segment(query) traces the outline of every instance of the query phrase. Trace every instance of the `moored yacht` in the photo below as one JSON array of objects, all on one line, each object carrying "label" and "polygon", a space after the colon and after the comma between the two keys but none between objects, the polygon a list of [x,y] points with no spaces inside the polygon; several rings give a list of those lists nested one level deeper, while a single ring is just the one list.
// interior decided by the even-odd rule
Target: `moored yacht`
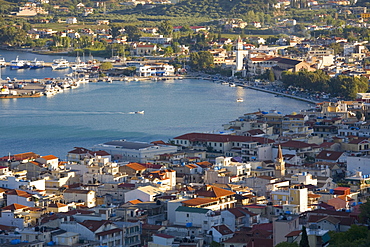
[{"label": "moored yacht", "polygon": [[43,68],[44,66],[44,61],[37,61],[37,58],[34,59],[34,60],[30,62],[30,69],[36,69]]},{"label": "moored yacht", "polygon": [[60,58],[62,59],[57,59],[53,60],[53,64],[51,66],[53,70],[55,70],[68,69],[69,67],[69,63],[66,59]]},{"label": "moored yacht", "polygon": [[0,68],[3,67],[5,67],[6,66],[6,62],[4,57],[1,57],[0,60]]},{"label": "moored yacht", "polygon": [[24,69],[29,67],[28,62],[29,61],[23,60],[19,60],[19,58],[17,55],[16,59],[11,61],[10,64],[10,69]]}]

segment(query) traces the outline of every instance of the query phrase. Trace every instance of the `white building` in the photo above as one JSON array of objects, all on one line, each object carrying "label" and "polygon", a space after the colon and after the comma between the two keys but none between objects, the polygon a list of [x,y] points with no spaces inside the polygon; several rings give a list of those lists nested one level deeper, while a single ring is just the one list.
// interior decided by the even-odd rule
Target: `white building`
[{"label": "white building", "polygon": [[147,202],[154,201],[155,196],[160,195],[164,192],[155,187],[148,185],[150,186],[146,186],[138,187],[137,189],[126,192],[125,195],[124,201],[126,204],[126,202],[138,199],[142,201],[143,202]]},{"label": "white building", "polygon": [[43,156],[39,158],[36,159],[36,161],[48,167],[49,169],[54,170],[58,169],[59,160],[58,157],[57,157],[53,155],[46,155],[48,156]]},{"label": "white building", "polygon": [[153,160],[156,155],[167,153],[173,153],[177,152],[177,147],[170,145],[155,145],[147,143],[141,142],[129,142],[125,140],[117,140],[101,144],[95,145],[92,150],[102,150],[107,152],[112,155],[114,160],[123,161],[139,162],[144,163],[150,160]]},{"label": "white building", "polygon": [[90,207],[95,207],[96,203],[95,205],[96,200],[95,195],[96,194],[94,191],[88,190],[70,189],[68,189],[64,191],[63,196],[66,203],[74,202],[77,203],[84,203],[87,207],[92,208]]},{"label": "white building", "polygon": [[360,171],[365,175],[370,175],[370,157],[366,156],[357,157],[355,156],[348,156],[347,159],[347,172],[351,174],[355,174],[356,172]]},{"label": "white building", "polygon": [[212,210],[203,208],[199,208],[180,206],[175,211],[175,225],[178,225],[190,227],[194,226],[195,227],[201,227],[203,232],[206,234],[209,229],[213,226],[219,225],[221,222],[221,215],[216,215]]},{"label": "white building", "polygon": [[15,176],[11,176],[0,180],[0,187],[6,188],[9,189],[30,189],[45,190],[45,179],[36,180],[32,181],[14,177]]},{"label": "white building", "polygon": [[169,76],[174,75],[175,69],[172,65],[170,65],[162,63],[156,63],[152,64],[147,64],[137,68],[136,70],[136,74],[139,76],[143,77],[158,76]]},{"label": "white building", "polygon": [[163,37],[163,35],[157,35],[159,36],[142,37],[139,38],[140,43],[141,42],[145,42],[159,44],[163,44],[168,43],[172,41],[172,38],[168,37]]}]

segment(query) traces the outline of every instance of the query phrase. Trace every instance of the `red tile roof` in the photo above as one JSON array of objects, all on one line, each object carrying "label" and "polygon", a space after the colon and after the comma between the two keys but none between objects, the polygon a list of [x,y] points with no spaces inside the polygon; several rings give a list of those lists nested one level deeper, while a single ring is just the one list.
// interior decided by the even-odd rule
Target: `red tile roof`
[{"label": "red tile roof", "polygon": [[184,205],[187,206],[199,206],[210,203],[215,202],[219,201],[217,200],[219,199],[202,198],[198,197],[199,198],[194,198],[180,202]]},{"label": "red tile roof", "polygon": [[27,206],[26,206],[19,204],[15,203],[10,205],[9,205],[2,208],[0,209],[5,210],[9,210],[13,211],[17,210],[26,209],[29,207]]},{"label": "red tile roof", "polygon": [[316,157],[316,159],[324,160],[328,160],[335,161],[339,159],[344,153],[345,152],[332,151],[326,150],[322,150]]},{"label": "red tile roof", "polygon": [[146,169],[147,168],[142,165],[138,163],[130,163],[125,166],[128,167],[132,169],[137,171],[141,171]]},{"label": "red tile roof", "polygon": [[170,235],[159,233],[160,234],[156,234],[154,235],[162,238],[170,239],[168,238],[175,238],[175,237]]},{"label": "red tile roof", "polygon": [[91,150],[81,147],[75,147],[75,149],[71,151],[67,152],[69,153],[78,154],[85,154],[91,151]]},{"label": "red tile roof", "polygon": [[235,233],[231,230],[225,225],[217,225],[219,226],[215,226],[211,227],[218,231],[221,235],[227,235]]},{"label": "red tile roof", "polygon": [[33,195],[25,191],[14,189],[15,190],[10,190],[5,193],[8,195],[16,195],[22,197],[28,198],[32,196]]},{"label": "red tile roof", "polygon": [[290,237],[299,236],[302,231],[300,230],[296,230],[298,231],[293,231],[287,234],[285,237]]},{"label": "red tile roof", "polygon": [[57,159],[59,158],[53,155],[48,155],[40,157],[46,160],[52,160]]},{"label": "red tile roof", "polygon": [[111,221],[105,220],[98,221],[96,220],[86,220],[81,223],[80,224],[84,226],[90,230],[90,231],[94,232],[98,230],[98,229],[104,225],[111,224]]},{"label": "red tile roof", "polygon": [[231,191],[216,187],[217,186],[208,185],[195,192],[198,196],[214,198],[219,198],[227,196],[233,195],[236,193]]}]

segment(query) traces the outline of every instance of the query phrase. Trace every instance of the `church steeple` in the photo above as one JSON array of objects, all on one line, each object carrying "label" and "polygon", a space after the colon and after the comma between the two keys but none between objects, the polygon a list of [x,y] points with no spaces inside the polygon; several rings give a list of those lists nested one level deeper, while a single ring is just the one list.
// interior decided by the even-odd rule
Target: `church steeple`
[{"label": "church steeple", "polygon": [[284,177],[285,175],[285,164],[282,152],[281,145],[278,146],[278,151],[275,163],[275,176],[279,178],[280,177]]},{"label": "church steeple", "polygon": [[240,36],[238,36],[236,47],[237,50],[243,50],[243,42]]}]

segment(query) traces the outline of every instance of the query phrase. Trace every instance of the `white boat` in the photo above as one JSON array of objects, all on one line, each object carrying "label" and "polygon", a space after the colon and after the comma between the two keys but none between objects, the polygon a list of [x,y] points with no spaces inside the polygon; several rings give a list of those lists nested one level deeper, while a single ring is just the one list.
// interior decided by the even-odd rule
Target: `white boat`
[{"label": "white boat", "polygon": [[5,67],[6,66],[6,62],[4,57],[1,57],[0,60],[0,67]]},{"label": "white boat", "polygon": [[44,66],[44,61],[37,61],[37,58],[34,59],[34,60],[30,62],[30,69],[36,69],[43,68]]},{"label": "white boat", "polygon": [[230,87],[234,87],[237,86],[233,83],[230,83],[229,85]]},{"label": "white boat", "polygon": [[244,101],[243,98],[239,98],[235,101],[239,102],[243,102]]},{"label": "white boat", "polygon": [[222,85],[229,85],[229,83],[225,81],[221,82]]},{"label": "white boat", "polygon": [[11,61],[10,64],[10,69],[24,69],[29,67],[28,62],[29,61],[23,60],[19,60],[19,58],[17,55],[16,59]]},{"label": "white boat", "polygon": [[66,59],[60,58],[62,59],[57,59],[53,60],[53,64],[51,66],[53,70],[57,70],[68,69],[69,67],[69,63]]},{"label": "white boat", "polygon": [[106,77],[106,82],[108,83],[112,83],[113,82],[112,78],[108,77],[107,79]]},{"label": "white boat", "polygon": [[144,111],[136,111],[135,114],[144,114]]},{"label": "white boat", "polygon": [[79,57],[77,57],[76,60],[75,64],[72,65],[71,68],[74,72],[84,72],[88,71],[89,67],[89,65],[84,62],[83,63]]},{"label": "white boat", "polygon": [[89,80],[86,78],[79,78],[78,81],[78,83],[89,83]]}]

